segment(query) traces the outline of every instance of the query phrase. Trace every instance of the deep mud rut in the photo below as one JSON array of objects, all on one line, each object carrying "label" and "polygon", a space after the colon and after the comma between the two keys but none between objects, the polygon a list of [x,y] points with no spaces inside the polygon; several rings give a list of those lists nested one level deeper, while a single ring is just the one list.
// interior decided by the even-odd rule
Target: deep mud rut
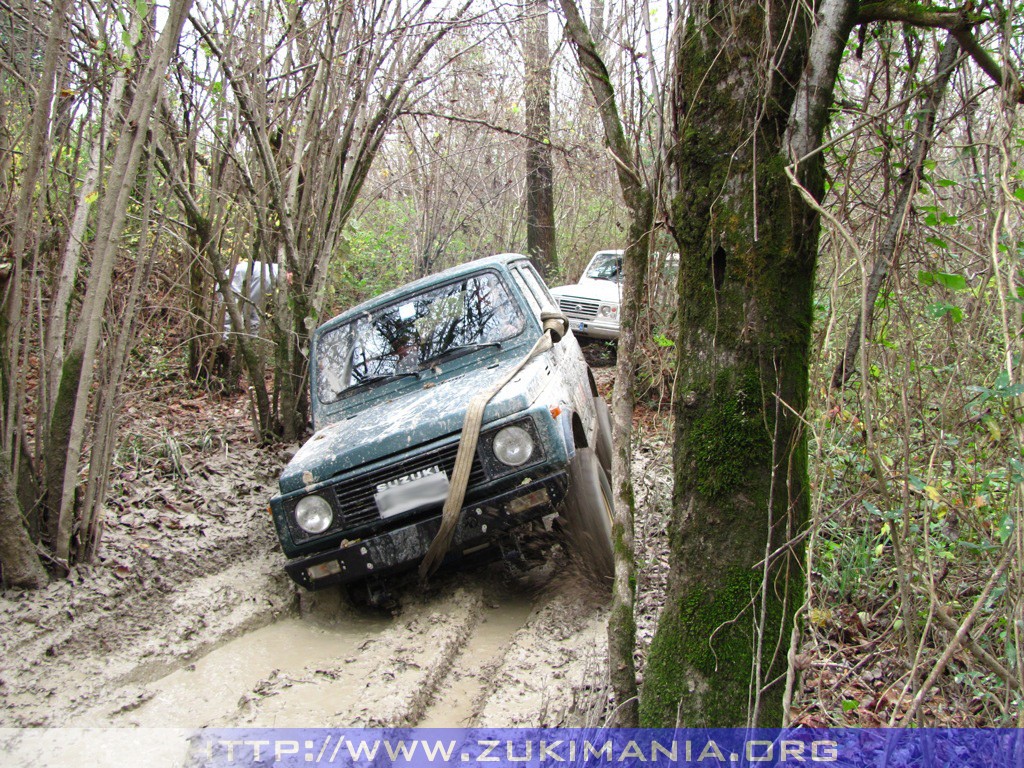
[{"label": "deep mud rut", "polygon": [[81,584],[80,600],[74,587],[53,588],[51,611],[26,602],[4,601],[5,624],[12,623],[21,639],[4,642],[2,726],[141,727],[272,726],[281,727],[527,725],[585,724],[603,709],[605,608],[557,550],[546,567],[514,578],[499,565],[443,577],[428,590],[409,588],[398,593],[401,606],[394,616],[354,607],[336,591],[302,595],[281,572],[281,558],[275,551],[238,553],[245,562],[225,562],[220,570],[177,583],[166,592],[144,587],[106,596]]},{"label": "deep mud rut", "polygon": [[[171,468],[164,462],[124,469],[110,496],[108,527],[100,560],[33,594],[8,589],[0,598],[0,728],[35,726],[191,728],[209,726],[304,727],[387,726],[579,726],[600,724],[613,704],[606,685],[606,598],[590,588],[560,546],[554,543],[532,569],[513,573],[501,563],[441,576],[425,589],[413,584],[398,591],[399,607],[394,615],[357,608],[336,592],[304,593],[288,580],[265,505],[288,454],[245,445],[243,420],[223,443],[184,451]],[[658,578],[659,557],[648,555],[642,578]],[[656,472],[640,476],[640,489],[664,484]],[[638,621],[642,645],[655,612]]]}]

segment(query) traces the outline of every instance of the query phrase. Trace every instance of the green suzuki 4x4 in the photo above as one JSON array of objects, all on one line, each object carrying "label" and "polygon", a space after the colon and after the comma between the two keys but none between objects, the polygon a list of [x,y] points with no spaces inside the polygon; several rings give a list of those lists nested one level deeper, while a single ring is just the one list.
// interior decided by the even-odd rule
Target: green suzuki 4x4
[{"label": "green suzuki 4x4", "polygon": [[471,262],[414,282],[347,311],[316,329],[311,345],[310,380],[314,433],[283,471],[270,506],[291,577],[308,590],[340,583],[360,586],[372,602],[390,576],[419,567],[421,575],[470,559],[519,556],[518,535],[530,532],[542,518],[557,512],[571,544],[592,573],[606,582],[612,574],[610,467],[611,447],[608,411],[578,344],[543,281],[524,255],[505,254]]}]

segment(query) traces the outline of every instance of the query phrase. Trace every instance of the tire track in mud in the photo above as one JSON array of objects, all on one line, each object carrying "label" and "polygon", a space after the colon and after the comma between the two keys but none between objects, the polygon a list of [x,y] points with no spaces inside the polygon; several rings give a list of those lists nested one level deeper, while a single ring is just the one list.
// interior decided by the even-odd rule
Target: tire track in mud
[{"label": "tire track in mud", "polygon": [[166,593],[151,591],[126,595],[113,609],[83,614],[82,621],[72,621],[54,633],[46,633],[21,646],[18,653],[5,658],[0,699],[3,724],[19,726],[88,726],[109,724],[104,712],[133,709],[148,698],[142,683],[167,673],[223,643],[296,611],[294,594],[273,555],[255,555],[246,562],[191,581]]},{"label": "tire track in mud", "polygon": [[472,725],[490,682],[515,635],[526,623],[534,608],[533,601],[517,595],[509,595],[498,601],[489,600],[481,618],[453,663],[445,679],[438,684],[430,704],[416,722],[416,726],[431,728],[464,727]]},{"label": "tire track in mud", "polygon": [[120,610],[103,616],[92,632],[62,634],[51,656],[38,649],[20,668],[2,670],[13,685],[0,686],[9,725],[188,727],[370,727],[566,724],[579,722],[579,693],[596,667],[587,658],[604,647],[604,610],[584,598],[562,563],[546,563],[545,586],[504,580],[497,570],[454,573],[428,593],[409,589],[397,617],[357,610],[337,595],[318,593],[297,599],[295,589],[281,572],[277,555],[261,555],[180,585],[172,593],[134,597],[147,601],[128,623]]},{"label": "tire track in mud", "polygon": [[394,618],[358,611],[335,597],[316,595],[304,615],[289,617],[239,636],[193,662],[142,685],[138,705],[99,715],[96,719],[116,726],[239,727],[463,727],[472,725],[583,724],[580,690],[586,689],[589,674],[603,679],[603,661],[593,658],[603,652],[605,619],[602,609],[582,599],[570,583],[539,595],[519,585],[498,584],[487,574],[460,574],[438,593],[406,596],[401,614]]},{"label": "tire track in mud", "polygon": [[309,601],[314,606],[302,616],[291,616],[238,636],[195,660],[141,684],[129,706],[95,708],[88,719],[95,724],[156,727],[241,726],[312,727],[369,726],[409,726],[423,723],[424,713],[433,708],[432,722],[455,725],[472,715],[472,706],[482,693],[485,678],[482,662],[498,663],[494,655],[506,646],[532,610],[532,600],[519,596],[504,596],[495,601],[490,584],[468,577],[437,595],[410,598],[399,616],[391,619],[355,610],[343,602],[318,596]]}]

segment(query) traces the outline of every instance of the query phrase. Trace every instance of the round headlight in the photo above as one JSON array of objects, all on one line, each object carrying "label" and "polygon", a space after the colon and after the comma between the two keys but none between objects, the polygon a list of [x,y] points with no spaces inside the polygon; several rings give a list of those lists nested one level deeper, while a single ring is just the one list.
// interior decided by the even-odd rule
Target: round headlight
[{"label": "round headlight", "polygon": [[309,533],[316,534],[324,532],[331,524],[333,520],[333,512],[327,500],[320,496],[310,495],[301,499],[295,507],[295,519],[301,529]]},{"label": "round headlight", "polygon": [[599,315],[603,317],[615,317],[618,313],[618,306],[614,305],[602,304],[599,309]]},{"label": "round headlight", "polygon": [[509,426],[498,432],[494,439],[492,447],[495,457],[504,464],[515,467],[520,466],[527,462],[534,453],[534,442],[528,431],[518,426]]}]

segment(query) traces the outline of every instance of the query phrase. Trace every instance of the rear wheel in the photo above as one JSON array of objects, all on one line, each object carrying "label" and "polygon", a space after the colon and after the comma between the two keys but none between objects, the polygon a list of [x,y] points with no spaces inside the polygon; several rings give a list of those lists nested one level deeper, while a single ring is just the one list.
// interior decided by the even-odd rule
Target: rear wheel
[{"label": "rear wheel", "polygon": [[609,409],[603,397],[597,395],[593,397],[593,401],[597,417],[597,427],[595,443],[595,449],[601,465],[610,477],[612,469],[612,454],[613,450],[611,417]]},{"label": "rear wheel", "polygon": [[610,485],[594,450],[590,448],[579,448],[569,466],[569,490],[560,516],[564,519],[569,544],[590,576],[603,586],[609,586],[614,573],[614,562],[612,538],[612,497]]}]

